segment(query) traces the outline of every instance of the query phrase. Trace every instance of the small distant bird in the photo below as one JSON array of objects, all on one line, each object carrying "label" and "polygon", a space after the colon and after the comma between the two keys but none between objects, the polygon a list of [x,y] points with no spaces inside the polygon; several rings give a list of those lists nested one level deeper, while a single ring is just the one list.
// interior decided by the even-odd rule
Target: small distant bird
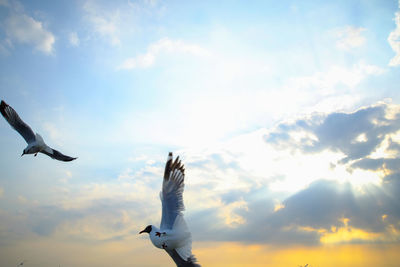
[{"label": "small distant bird", "polygon": [[26,261],[27,260],[23,260],[22,262],[17,265],[18,266],[23,266]]},{"label": "small distant bird", "polygon": [[173,163],[173,156],[170,151],[165,168],[162,189],[160,193],[160,197],[162,204],[162,215],[160,229],[153,225],[149,225],[138,234],[144,233],[148,233],[151,241],[156,248],[164,249],[172,258],[178,267],[200,267],[191,251],[192,243],[191,234],[183,217],[182,211],[184,210],[183,198],[184,184],[184,167],[178,156]]},{"label": "small distant bird", "polygon": [[0,106],[0,111],[3,116],[12,127],[24,138],[28,145],[23,151],[21,157],[26,154],[34,154],[35,157],[39,152],[47,155],[54,159],[62,161],[71,161],[76,159],[76,157],[67,156],[54,149],[53,149],[46,145],[43,139],[39,134],[35,134],[29,126],[24,122],[21,119],[15,110],[5,102],[2,99]]}]

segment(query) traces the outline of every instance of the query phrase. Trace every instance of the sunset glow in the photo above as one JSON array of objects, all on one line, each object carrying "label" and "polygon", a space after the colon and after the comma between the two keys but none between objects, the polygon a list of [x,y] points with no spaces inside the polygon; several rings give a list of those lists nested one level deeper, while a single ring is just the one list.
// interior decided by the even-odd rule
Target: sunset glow
[{"label": "sunset glow", "polygon": [[153,246],[146,236],[137,234],[148,224],[158,225],[161,217],[160,191],[168,152],[180,157],[185,167],[184,215],[193,238],[193,252],[201,266],[283,266],[331,267],[398,266],[400,261],[400,7],[399,0],[341,1],[246,1],[74,0],[46,1],[0,0],[0,98],[14,108],[24,122],[43,137],[47,144],[64,153],[78,158],[70,163],[53,160],[44,154],[20,156],[27,143],[1,115],[0,120],[0,266],[48,267],[57,266],[92,267],[127,266],[175,266],[167,252]]}]

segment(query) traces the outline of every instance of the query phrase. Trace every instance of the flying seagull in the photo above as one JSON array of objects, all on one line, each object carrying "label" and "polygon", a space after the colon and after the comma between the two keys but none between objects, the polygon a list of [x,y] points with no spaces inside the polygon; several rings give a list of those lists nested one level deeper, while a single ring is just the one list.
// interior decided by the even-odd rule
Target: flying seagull
[{"label": "flying seagull", "polygon": [[165,168],[162,189],[160,193],[160,197],[162,204],[162,215],[160,229],[153,225],[149,225],[138,234],[144,233],[148,233],[151,241],[156,248],[164,249],[172,258],[178,267],[200,267],[191,251],[192,241],[190,232],[183,217],[182,211],[184,210],[183,198],[184,184],[184,167],[179,159],[179,155],[173,162],[173,156],[170,151]]},{"label": "flying seagull", "polygon": [[28,144],[27,146],[23,151],[22,156],[26,154],[33,154],[35,156],[40,152],[49,156],[54,159],[62,161],[71,161],[76,159],[76,157],[67,156],[54,149],[51,148],[45,144],[43,138],[39,134],[35,134],[29,126],[23,121],[21,119],[15,110],[5,102],[2,99],[0,106],[0,111],[3,116],[7,121],[25,140]]}]

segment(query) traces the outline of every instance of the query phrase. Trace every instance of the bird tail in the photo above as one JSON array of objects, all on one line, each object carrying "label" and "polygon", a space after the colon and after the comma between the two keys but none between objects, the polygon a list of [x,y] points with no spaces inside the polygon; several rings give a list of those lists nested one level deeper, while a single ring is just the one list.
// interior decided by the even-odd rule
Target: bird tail
[{"label": "bird tail", "polygon": [[201,265],[197,263],[197,261],[196,257],[192,254],[188,259],[189,264],[191,264],[188,266],[197,267],[201,267]]}]

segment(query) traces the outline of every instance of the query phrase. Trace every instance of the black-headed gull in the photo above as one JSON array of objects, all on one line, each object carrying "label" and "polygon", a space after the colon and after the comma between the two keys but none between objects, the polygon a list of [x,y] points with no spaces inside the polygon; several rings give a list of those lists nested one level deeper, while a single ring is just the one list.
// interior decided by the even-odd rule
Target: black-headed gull
[{"label": "black-headed gull", "polygon": [[62,161],[71,161],[76,159],[76,157],[67,156],[54,149],[53,149],[46,145],[43,139],[39,134],[35,134],[29,126],[24,122],[21,119],[15,110],[10,106],[2,100],[0,106],[0,111],[3,116],[7,121],[25,140],[28,144],[26,148],[23,151],[22,156],[26,154],[34,154],[35,156],[40,152],[49,156],[54,159]]},{"label": "black-headed gull", "polygon": [[178,156],[174,162],[172,154],[170,151],[165,168],[162,190],[160,193],[160,197],[162,204],[162,215],[160,229],[153,225],[149,225],[138,234],[144,233],[148,233],[151,241],[156,248],[164,249],[172,258],[178,267],[200,267],[191,251],[192,243],[191,234],[183,217],[182,211],[184,210],[183,198],[184,184],[184,167]]}]

